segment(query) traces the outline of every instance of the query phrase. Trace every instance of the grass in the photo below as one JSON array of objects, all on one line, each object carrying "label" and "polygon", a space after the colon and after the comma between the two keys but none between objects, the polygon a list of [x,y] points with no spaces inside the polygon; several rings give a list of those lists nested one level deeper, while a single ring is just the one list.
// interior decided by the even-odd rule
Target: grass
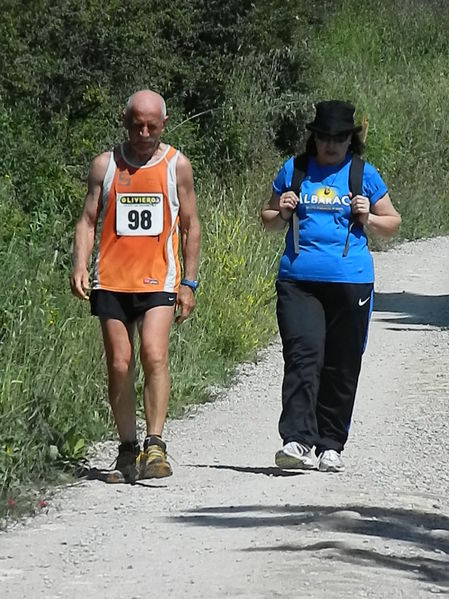
[{"label": "grass", "polygon": [[172,335],[171,362],[173,389],[170,411],[171,415],[179,415],[186,404],[207,397],[207,389],[212,384],[225,381],[232,367],[237,363],[252,356],[271,339],[276,329],[273,305],[275,265],[282,240],[268,237],[263,230],[259,219],[260,197],[269,193],[269,182],[245,181],[243,177],[232,190],[215,185],[199,192],[202,227],[202,257],[200,273],[200,284],[194,318],[183,327],[175,328]]},{"label": "grass", "polygon": [[3,497],[7,495],[20,496],[23,485],[32,486],[47,478],[52,478],[51,464],[67,465],[83,455],[86,439],[96,438],[107,430],[109,418],[104,396],[102,352],[99,340],[88,330],[86,320],[79,306],[67,296],[67,275],[58,264],[58,255],[53,255],[49,261],[40,248],[32,248],[23,242],[13,239],[0,253],[2,267],[0,278],[2,293],[0,356],[2,367],[0,374],[0,492]]},{"label": "grass", "polygon": [[425,3],[412,0],[404,0],[399,3],[392,0],[372,0],[362,3],[355,0],[343,0],[338,11],[313,41],[313,51],[317,59],[315,90],[315,99],[339,98],[351,100],[356,107],[359,121],[364,114],[369,122],[366,156],[380,171],[388,185],[392,199],[402,216],[401,238],[410,239],[448,233],[449,229],[449,129],[447,115],[447,90],[449,86],[449,40],[447,33],[449,26],[449,8],[443,3],[431,0]]}]

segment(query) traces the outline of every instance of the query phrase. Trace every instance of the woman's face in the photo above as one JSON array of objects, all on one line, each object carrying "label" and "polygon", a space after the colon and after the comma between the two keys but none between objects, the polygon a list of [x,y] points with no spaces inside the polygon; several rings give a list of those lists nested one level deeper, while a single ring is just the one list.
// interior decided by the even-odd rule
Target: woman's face
[{"label": "woman's face", "polygon": [[340,164],[344,160],[350,144],[352,135],[351,133],[344,133],[332,136],[316,132],[314,134],[317,151],[316,161],[322,165],[335,165]]}]

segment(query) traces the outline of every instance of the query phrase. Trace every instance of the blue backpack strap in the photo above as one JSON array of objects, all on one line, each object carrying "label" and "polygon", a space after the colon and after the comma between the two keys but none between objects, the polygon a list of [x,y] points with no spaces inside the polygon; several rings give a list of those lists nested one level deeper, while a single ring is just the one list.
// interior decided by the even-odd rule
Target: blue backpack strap
[{"label": "blue backpack strap", "polygon": [[[365,161],[359,156],[355,154],[352,157],[349,174],[349,189],[353,196],[362,195],[363,175]],[[351,231],[354,226],[363,229],[363,225],[358,220],[356,215],[353,215],[349,221],[348,231],[342,256],[344,257],[347,255],[349,247],[349,239]]]},{"label": "blue backpack strap", "polygon": [[[294,158],[294,165],[291,184],[287,191],[292,191],[299,196],[300,192],[300,186],[306,175],[307,170],[308,156],[306,153],[302,153]],[[292,214],[291,221],[294,250],[295,254],[299,254],[299,222],[296,209]]]}]

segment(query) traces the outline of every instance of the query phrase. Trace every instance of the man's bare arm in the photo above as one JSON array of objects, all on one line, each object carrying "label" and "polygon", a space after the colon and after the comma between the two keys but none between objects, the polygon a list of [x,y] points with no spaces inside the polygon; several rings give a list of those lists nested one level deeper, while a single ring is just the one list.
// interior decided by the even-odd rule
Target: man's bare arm
[{"label": "man's bare arm", "polygon": [[95,231],[99,204],[102,186],[110,155],[108,151],[96,157],[93,161],[89,170],[88,181],[88,186],[81,215],[76,225],[75,230],[73,248],[73,268],[70,283],[72,293],[79,298],[85,300],[89,299],[85,292],[89,289],[89,279],[87,267],[88,261],[94,245]]},{"label": "man's bare arm", "polygon": [[[184,155],[180,154],[177,163],[177,190],[180,208],[179,209],[180,228],[181,238],[181,249],[183,261],[183,273],[185,279],[196,280],[198,270],[200,250],[200,225],[197,213],[193,181],[193,175],[191,165],[189,161]],[[194,308],[194,295],[191,289],[186,286],[180,286],[178,297],[178,302],[181,312],[177,319],[178,324],[184,321]]]}]

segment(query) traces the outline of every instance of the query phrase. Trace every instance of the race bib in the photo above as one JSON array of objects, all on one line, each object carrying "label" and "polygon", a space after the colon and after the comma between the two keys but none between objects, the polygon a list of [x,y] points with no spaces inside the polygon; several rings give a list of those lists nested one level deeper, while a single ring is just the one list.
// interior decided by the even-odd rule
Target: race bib
[{"label": "race bib", "polygon": [[124,236],[156,236],[161,234],[163,230],[163,193],[117,193],[116,198],[116,229],[117,235]]}]

